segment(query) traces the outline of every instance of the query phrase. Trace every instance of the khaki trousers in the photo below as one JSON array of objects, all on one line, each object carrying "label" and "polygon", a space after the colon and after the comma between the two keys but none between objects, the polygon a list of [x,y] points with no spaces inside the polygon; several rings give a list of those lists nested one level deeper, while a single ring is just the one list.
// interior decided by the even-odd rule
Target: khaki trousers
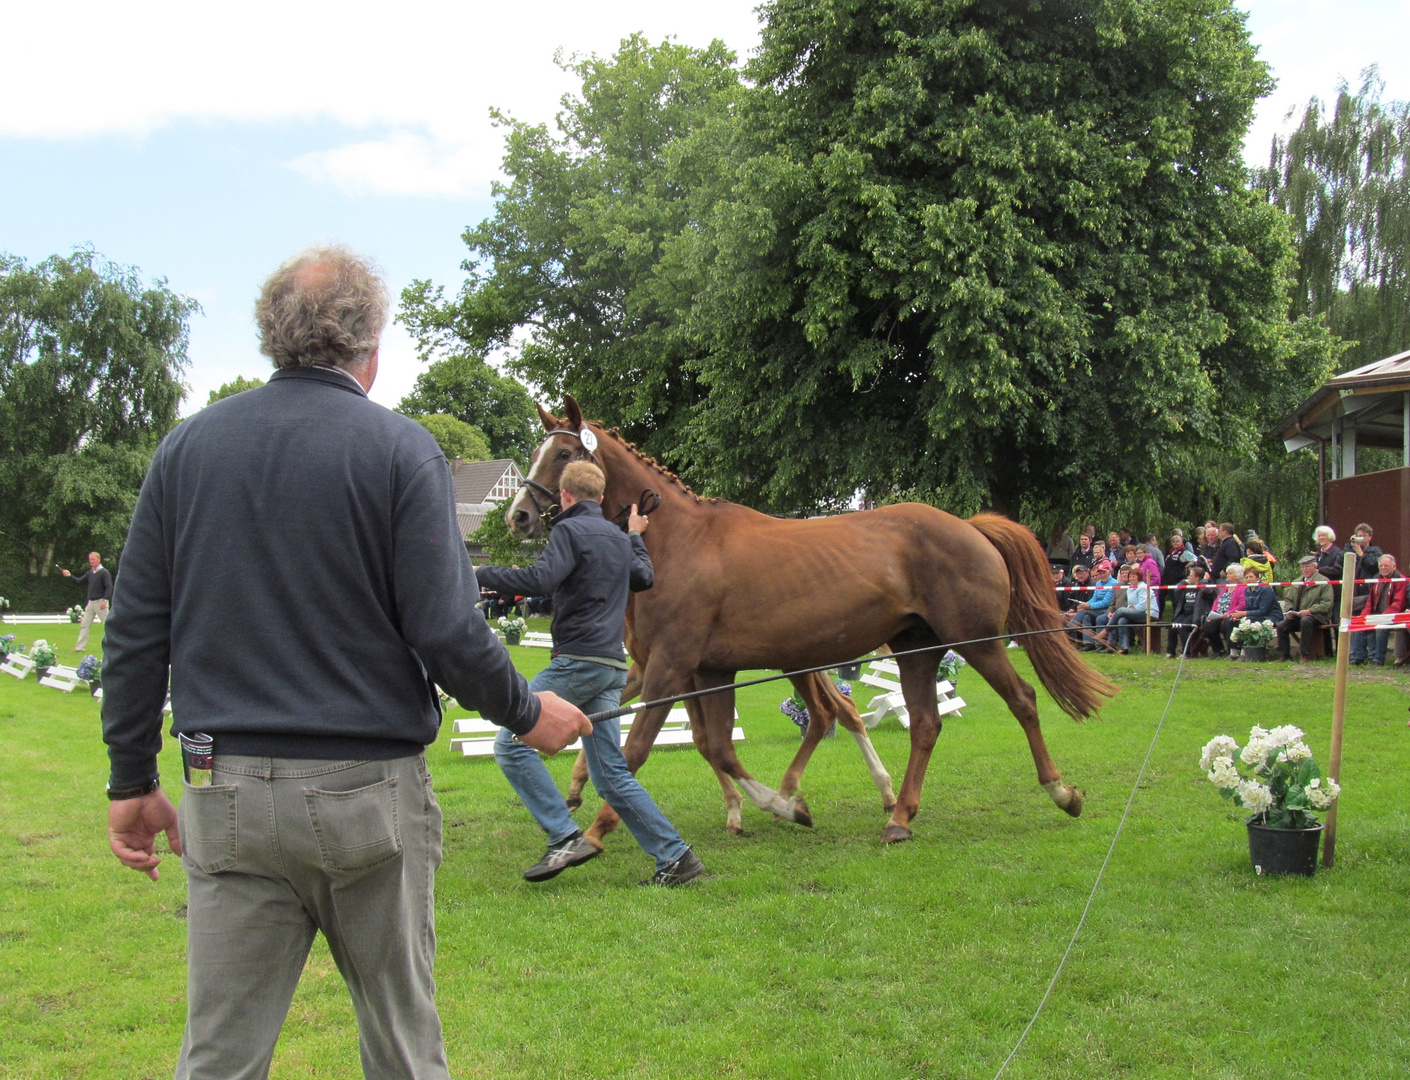
[{"label": "khaki trousers", "polygon": [[316,932],[323,932],[355,1006],[363,1071],[366,1078],[448,1079],[440,1023],[434,1004],[434,876],[441,859],[441,817],[423,755],[371,762],[275,759],[216,754],[211,787],[184,786],[179,815],[188,883],[188,1020],[176,1072],[177,1080],[254,1080],[268,1076],[274,1047]]},{"label": "khaki trousers", "polygon": [[80,623],[80,628],[76,642],[75,651],[80,651],[87,647],[91,626],[94,620],[101,612],[102,600],[90,600],[86,604]]}]

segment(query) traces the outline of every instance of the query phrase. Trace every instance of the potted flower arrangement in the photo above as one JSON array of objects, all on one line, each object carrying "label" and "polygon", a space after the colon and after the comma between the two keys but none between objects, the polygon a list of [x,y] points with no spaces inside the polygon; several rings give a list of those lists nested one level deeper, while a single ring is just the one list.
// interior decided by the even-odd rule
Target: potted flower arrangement
[{"label": "potted flower arrangement", "polygon": [[7,634],[5,635],[0,635],[0,661],[11,652],[19,653],[23,652],[23,646],[16,642],[16,634]]},{"label": "potted flower arrangement", "polygon": [[507,645],[518,645],[522,639],[526,626],[526,622],[522,617],[514,615],[500,617],[497,624],[503,629]]},{"label": "potted flower arrangement", "polygon": [[1266,655],[1266,646],[1272,641],[1276,631],[1275,624],[1270,620],[1254,621],[1244,617],[1230,632],[1230,640],[1242,650],[1243,661],[1260,662],[1264,660]]},{"label": "potted flower arrangement", "polygon": [[[810,718],[809,710],[801,697],[796,693],[780,703],[780,711],[791,719],[800,729],[800,736],[806,734]],[[834,683],[841,694],[851,697],[852,689],[851,684],[843,680],[834,678]],[[824,734],[823,738],[834,738],[836,734],[836,723],[835,719]]]},{"label": "potted flower arrangement", "polygon": [[958,673],[961,667],[966,665],[965,659],[953,650],[947,650],[942,658],[938,670],[936,678],[950,682],[953,686],[957,686]]},{"label": "potted flower arrangement", "polygon": [[1329,808],[1341,791],[1336,781],[1322,778],[1302,730],[1290,724],[1270,730],[1254,725],[1247,744],[1241,751],[1234,738],[1220,735],[1204,746],[1200,763],[1209,780],[1219,788],[1223,797],[1252,812],[1246,820],[1251,861],[1257,873],[1313,875],[1323,824],[1314,814]]},{"label": "potted flower arrangement", "polygon": [[83,606],[75,605],[65,611],[71,623],[76,624],[81,622],[84,611]]},{"label": "potted flower arrangement", "polygon": [[0,595],[0,612],[10,609],[10,601],[6,598]]},{"label": "potted flower arrangement", "polygon": [[96,693],[101,686],[101,673],[103,662],[93,654],[86,654],[76,668],[76,674],[78,678],[88,682],[91,693]]},{"label": "potted flower arrangement", "polygon": [[57,663],[57,655],[54,649],[44,639],[40,639],[35,642],[30,651],[30,657],[35,665],[36,679],[43,679],[47,673],[48,668]]}]

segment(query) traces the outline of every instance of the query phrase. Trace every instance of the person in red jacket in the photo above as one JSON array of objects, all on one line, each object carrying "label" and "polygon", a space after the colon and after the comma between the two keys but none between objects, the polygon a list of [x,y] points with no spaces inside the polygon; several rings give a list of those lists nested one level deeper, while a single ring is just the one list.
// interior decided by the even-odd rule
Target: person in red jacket
[{"label": "person in red jacket", "polygon": [[[1406,611],[1407,591],[1407,580],[1397,573],[1397,564],[1393,555],[1383,554],[1378,561],[1379,576],[1370,583],[1369,592],[1357,613],[1363,616],[1400,613]],[[1390,628],[1378,628],[1374,630],[1359,631],[1352,635],[1351,664],[1362,665],[1369,662],[1377,666],[1384,666]],[[1368,647],[1371,651],[1371,658],[1367,657]]]}]

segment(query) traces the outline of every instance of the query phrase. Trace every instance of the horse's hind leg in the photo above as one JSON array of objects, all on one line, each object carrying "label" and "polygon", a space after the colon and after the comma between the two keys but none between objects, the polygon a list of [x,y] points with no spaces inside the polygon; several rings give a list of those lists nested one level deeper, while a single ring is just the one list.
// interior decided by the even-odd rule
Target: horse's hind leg
[{"label": "horse's hind leg", "polygon": [[1077,789],[1063,781],[1060,772],[1048,753],[1042,734],[1037,709],[1036,691],[1014,670],[1002,641],[963,646],[960,651],[968,662],[1004,700],[1024,730],[1036,768],[1039,782],[1056,805],[1073,817],[1080,816],[1083,799]]},{"label": "horse's hind leg", "polygon": [[808,707],[810,722],[799,751],[787,769],[780,784],[779,795],[789,799],[798,791],[805,768],[829,725],[835,720],[851,733],[858,745],[873,781],[882,797],[884,811],[889,813],[894,809],[895,801],[890,774],[883,765],[871,742],[854,701],[838,691],[829,679],[820,673],[791,680]]},{"label": "horse's hind leg", "polygon": [[890,774],[882,762],[871,741],[858,709],[853,699],[839,693],[837,697],[838,713],[837,722],[851,733],[862,755],[874,784],[883,799],[883,811],[890,813],[895,809],[896,801]]}]

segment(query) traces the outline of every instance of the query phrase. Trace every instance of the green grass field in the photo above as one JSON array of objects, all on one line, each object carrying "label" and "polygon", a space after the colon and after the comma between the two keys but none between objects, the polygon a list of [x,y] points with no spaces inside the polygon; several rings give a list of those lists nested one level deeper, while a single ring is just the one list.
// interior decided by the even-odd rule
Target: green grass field
[{"label": "green grass field", "polygon": [[[804,781],[816,828],[780,823],[746,806],[744,837],[727,836],[717,782],[691,747],[660,750],[641,778],[709,867],[708,878],[678,891],[636,889],[651,862],[621,830],[603,857],[537,887],[518,876],[542,851],[542,837],[490,760],[452,757],[449,723],[429,755],[446,821],[445,862],[438,880],[438,996],[453,1075],[508,1077],[992,1078],[1034,1011],[1078,921],[1168,697],[1177,665],[1159,659],[1105,657],[1095,661],[1124,691],[1096,720],[1075,725],[1040,694],[1048,744],[1065,777],[1085,790],[1084,816],[1069,820],[1038,788],[1020,727],[972,671],[961,673],[964,717],[948,721],[936,749],[912,843],[883,847],[881,807],[850,737],[823,742]],[[1251,724],[1300,723],[1324,767],[1329,745],[1333,667],[1191,662],[1083,932],[1047,1007],[1006,1077],[1166,1077],[1405,1076],[1410,983],[1410,815],[1400,799],[1410,767],[1406,682],[1388,670],[1352,673],[1336,867],[1307,880],[1257,878],[1250,868],[1241,816],[1198,772],[1199,748],[1216,733],[1244,739]],[[119,866],[106,849],[103,786],[107,772],[96,701],[0,676],[0,1013],[0,1077],[169,1077],[184,1021],[184,874],[170,857],[157,884]],[[359,1077],[354,1019],[337,971],[320,942],[311,957],[275,1058],[276,1077]],[[798,745],[797,729],[778,712],[783,683],[740,694],[744,765],[773,785]],[[908,736],[891,720],[873,737],[899,788]],[[77,628],[65,625],[20,633],[58,642],[65,663]],[[513,650],[526,674],[547,661],[545,650]],[[174,781],[180,766],[169,738],[162,772]],[[550,763],[566,786],[570,758]],[[589,791],[584,823],[599,805]]]}]

